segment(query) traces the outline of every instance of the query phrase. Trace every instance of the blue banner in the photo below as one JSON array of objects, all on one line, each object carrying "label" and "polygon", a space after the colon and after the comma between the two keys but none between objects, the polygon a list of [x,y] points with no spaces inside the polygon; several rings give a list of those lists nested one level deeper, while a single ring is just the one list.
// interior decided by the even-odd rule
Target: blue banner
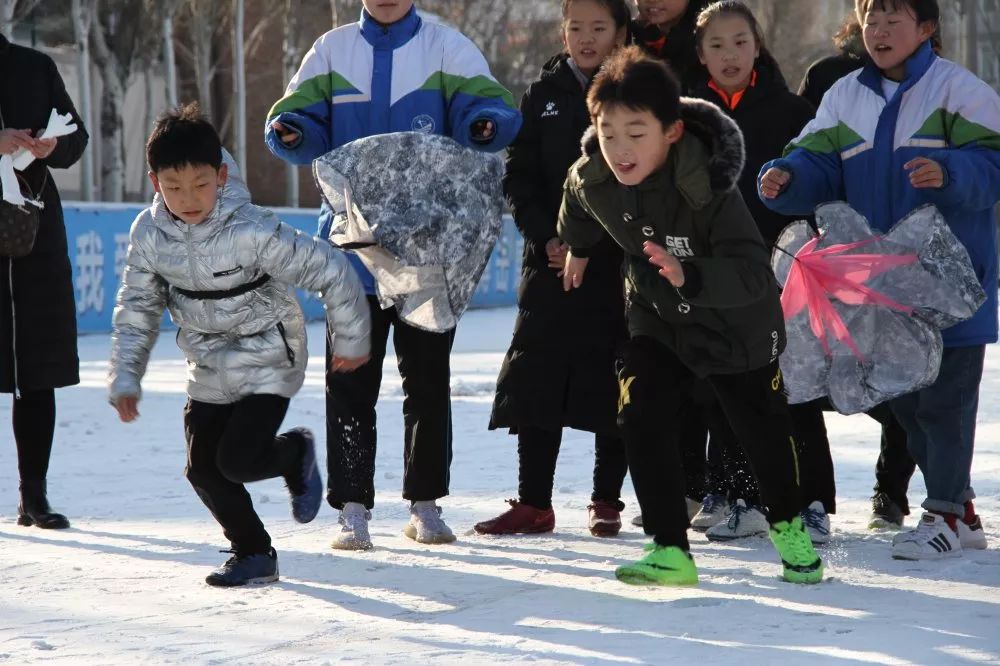
[{"label": "blue banner", "polygon": [[[76,301],[78,330],[82,333],[108,332],[111,328],[111,317],[127,254],[130,226],[143,207],[137,204],[91,204],[74,202],[63,204],[70,259],[72,264]],[[499,239],[473,299],[471,307],[501,307],[515,304],[523,240],[511,219],[507,216]],[[315,233],[318,210],[285,208],[274,210],[285,222],[306,233]],[[307,319],[320,319],[323,315],[322,304],[313,296],[300,291],[299,296]],[[164,325],[170,326],[169,318],[165,316]]]}]

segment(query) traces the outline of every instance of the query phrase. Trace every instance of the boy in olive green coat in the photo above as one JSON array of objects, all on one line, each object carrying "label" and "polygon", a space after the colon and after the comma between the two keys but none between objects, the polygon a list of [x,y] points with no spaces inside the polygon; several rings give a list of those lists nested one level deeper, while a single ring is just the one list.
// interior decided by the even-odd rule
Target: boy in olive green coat
[{"label": "boy in olive green coat", "polygon": [[752,464],[768,514],[771,538],[783,560],[785,580],[812,584],[822,579],[822,565],[801,522],[797,459],[778,360],[785,343],[783,317],[768,252],[735,186],[743,164],[743,140],[736,126],[711,104],[679,97],[678,84],[667,68],[631,47],[610,58],[592,86],[587,102],[598,136],[585,139],[585,155],[569,171],[558,227],[560,236],[571,248],[563,275],[565,289],[578,288],[584,279],[588,251],[606,231],[625,251],[625,271],[630,337],[618,369],[620,388],[619,419],[645,531],[655,539],[643,560],[615,571],[624,582],[672,585],[697,583],[697,572],[688,548],[684,476],[674,423],[681,421],[681,399],[696,376],[708,380]]}]

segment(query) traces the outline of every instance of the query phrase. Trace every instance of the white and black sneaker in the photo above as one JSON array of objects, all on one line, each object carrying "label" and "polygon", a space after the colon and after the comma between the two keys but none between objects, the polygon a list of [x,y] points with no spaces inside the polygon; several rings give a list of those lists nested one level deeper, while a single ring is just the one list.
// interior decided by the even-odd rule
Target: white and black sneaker
[{"label": "white and black sneaker", "polygon": [[[701,503],[689,497],[685,498],[689,521],[693,519],[699,511],[701,507]],[[642,515],[638,514],[631,519],[630,522],[633,526],[643,527],[643,522]]]},{"label": "white and black sneaker", "polygon": [[738,498],[735,503],[730,507],[728,519],[713,526],[706,531],[706,537],[712,541],[729,541],[754,536],[763,536],[768,534],[769,525],[765,516],[759,508],[754,506],[747,506],[744,500]]},{"label": "white and black sneaker", "polygon": [[893,540],[892,555],[893,559],[910,560],[936,560],[961,556],[963,549],[959,536],[948,524],[944,516],[926,511],[921,518],[916,528],[896,535]]},{"label": "white and black sneaker", "polygon": [[831,527],[829,515],[826,511],[822,502],[817,500],[811,503],[807,508],[802,510],[800,514],[802,521],[811,540],[814,545],[820,545],[828,543],[830,539],[830,533]]},{"label": "white and black sneaker", "polygon": [[961,519],[956,521],[957,531],[962,548],[970,550],[985,550],[988,546],[986,536],[979,516],[975,515],[974,521],[970,524],[965,522]]},{"label": "white and black sneaker", "polygon": [[710,494],[705,496],[696,515],[691,520],[691,528],[697,531],[705,531],[720,523],[727,521],[730,515],[730,506],[726,496],[719,494]]}]

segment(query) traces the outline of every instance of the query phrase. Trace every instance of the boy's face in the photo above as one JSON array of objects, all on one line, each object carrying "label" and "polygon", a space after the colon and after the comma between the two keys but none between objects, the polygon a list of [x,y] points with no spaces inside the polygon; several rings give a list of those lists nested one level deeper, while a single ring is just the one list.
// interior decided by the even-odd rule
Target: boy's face
[{"label": "boy's face", "polygon": [[379,23],[385,25],[390,25],[404,18],[414,4],[413,0],[363,0],[363,5],[368,14]]},{"label": "boy's face", "polygon": [[218,191],[226,182],[228,175],[228,169],[225,163],[217,170],[208,164],[189,165],[178,168],[169,168],[149,173],[155,191],[161,195],[167,207],[173,215],[186,224],[196,225],[205,221],[216,205]]},{"label": "boy's face", "polygon": [[601,152],[620,183],[630,186],[639,184],[665,163],[671,146],[683,136],[683,122],[677,121],[666,127],[648,110],[636,111],[617,103],[617,105],[605,105],[596,119]]},{"label": "boy's face", "polygon": [[647,23],[659,26],[671,26],[681,19],[688,8],[689,0],[638,0],[637,3],[641,20]]},{"label": "boy's face", "polygon": [[931,21],[919,22],[913,10],[903,2],[899,2],[893,10],[891,3],[886,2],[882,10],[873,9],[865,14],[863,25],[863,37],[866,49],[876,66],[891,78],[901,78],[905,73],[905,61],[926,41],[931,38],[937,26]]},{"label": "boy's face", "polygon": [[753,30],[744,17],[734,14],[724,14],[711,21],[705,30],[703,40],[699,49],[699,60],[705,65],[715,83],[730,93],[747,88],[751,79],[755,61],[759,54],[759,50]]},{"label": "boy's face", "polygon": [[563,40],[567,51],[584,74],[593,75],[605,59],[618,46],[623,45],[625,38],[625,28],[617,29],[613,17],[606,6],[594,0],[574,0],[569,6],[564,23]]}]

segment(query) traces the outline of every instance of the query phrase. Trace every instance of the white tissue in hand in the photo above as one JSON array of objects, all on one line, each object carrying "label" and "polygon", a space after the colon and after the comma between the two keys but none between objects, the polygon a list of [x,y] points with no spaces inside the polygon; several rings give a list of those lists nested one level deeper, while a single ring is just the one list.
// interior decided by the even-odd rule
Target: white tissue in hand
[{"label": "white tissue in hand", "polygon": [[[60,115],[56,109],[52,109],[47,126],[40,136],[35,138],[45,139],[56,138],[71,134],[77,130],[77,128],[70,113]],[[22,148],[13,154],[13,163],[15,170],[22,171],[36,158],[27,150]]]},{"label": "white tissue in hand", "polygon": [[18,206],[23,206],[26,201],[21,193],[19,183],[15,175],[12,157],[11,155],[2,155],[0,158],[0,187],[2,187],[3,196],[3,200]]}]

